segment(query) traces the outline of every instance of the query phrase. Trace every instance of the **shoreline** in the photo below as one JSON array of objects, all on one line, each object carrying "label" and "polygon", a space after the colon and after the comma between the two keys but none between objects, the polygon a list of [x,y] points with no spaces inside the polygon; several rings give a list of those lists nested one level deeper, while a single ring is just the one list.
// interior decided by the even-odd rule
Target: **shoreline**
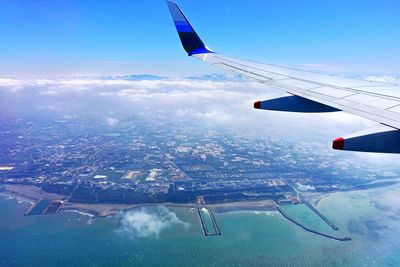
[{"label": "shoreline", "polygon": [[172,208],[191,208],[208,207],[213,209],[216,213],[220,213],[236,211],[276,211],[272,200],[246,201],[222,203],[218,203],[203,205],[195,203],[173,203],[169,202],[161,203],[122,204],[100,203],[89,203],[69,202],[66,196],[52,193],[45,192],[38,187],[31,185],[4,185],[4,190],[0,192],[0,195],[8,196],[11,198],[31,204],[31,205],[40,199],[45,198],[56,200],[62,200],[63,204],[60,209],[60,212],[64,211],[69,212],[77,212],[83,215],[89,216],[93,218],[114,216],[121,212],[125,212],[131,210],[144,207],[159,206],[159,205]]},{"label": "shoreline", "polygon": [[[272,199],[252,201],[242,201],[201,205],[196,203],[173,203],[169,202],[161,203],[122,204],[102,203],[89,203],[71,202],[67,200],[67,196],[43,191],[41,188],[33,185],[11,184],[3,184],[0,194],[6,196],[31,204],[31,205],[41,199],[46,198],[54,200],[60,200],[64,202],[59,211],[73,211],[93,217],[105,217],[118,215],[118,213],[138,208],[156,206],[160,205],[162,206],[174,208],[192,208],[207,207],[212,208],[215,213],[222,213],[240,211],[261,211],[259,212],[277,211],[277,210]],[[321,192],[304,192],[302,193],[314,207],[318,208],[323,202],[338,193],[348,191],[339,191],[337,192],[329,192],[325,193]],[[360,190],[352,190],[355,191],[364,191],[365,189]],[[376,190],[378,188],[372,188],[372,190]],[[390,185],[391,186],[395,186],[398,184]]]}]

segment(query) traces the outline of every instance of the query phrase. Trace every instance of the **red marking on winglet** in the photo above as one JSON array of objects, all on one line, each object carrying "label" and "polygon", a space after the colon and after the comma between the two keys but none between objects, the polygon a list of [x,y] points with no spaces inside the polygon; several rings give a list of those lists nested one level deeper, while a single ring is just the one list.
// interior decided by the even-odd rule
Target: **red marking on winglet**
[{"label": "red marking on winglet", "polygon": [[254,108],[256,109],[260,109],[261,107],[261,101],[257,101],[255,102],[254,103]]},{"label": "red marking on winglet", "polygon": [[334,149],[343,150],[344,146],[344,142],[345,140],[341,137],[339,138],[338,138],[333,141],[332,148]]}]

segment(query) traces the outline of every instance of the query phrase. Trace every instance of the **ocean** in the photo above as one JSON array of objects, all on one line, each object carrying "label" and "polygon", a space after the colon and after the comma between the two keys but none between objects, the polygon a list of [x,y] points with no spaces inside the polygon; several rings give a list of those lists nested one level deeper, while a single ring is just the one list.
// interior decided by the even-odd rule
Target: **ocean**
[{"label": "ocean", "polygon": [[223,235],[207,237],[203,235],[196,209],[168,208],[160,206],[136,209],[111,217],[94,219],[87,215],[74,212],[62,212],[55,215],[23,216],[30,204],[2,195],[0,199],[0,266],[244,266],[400,266],[400,186],[396,186],[364,191],[334,193],[322,199],[316,207],[339,227],[339,231],[334,231],[303,205],[283,206],[285,212],[308,226],[320,231],[341,237],[350,236],[352,241],[342,242],[322,237],[306,231],[284,218],[278,212],[246,211],[238,211],[214,214]]}]

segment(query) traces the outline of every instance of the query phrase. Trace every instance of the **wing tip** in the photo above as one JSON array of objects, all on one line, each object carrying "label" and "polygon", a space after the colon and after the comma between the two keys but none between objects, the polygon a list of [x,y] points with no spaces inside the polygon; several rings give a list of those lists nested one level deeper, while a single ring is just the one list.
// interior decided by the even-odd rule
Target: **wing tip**
[{"label": "wing tip", "polygon": [[215,52],[208,48],[201,39],[194,29],[177,4],[174,1],[168,0],[166,2],[177,31],[183,47],[188,54],[190,56],[198,54],[215,53]]},{"label": "wing tip", "polygon": [[172,4],[177,5],[177,3],[173,1],[169,0],[166,0],[167,5],[168,4]]},{"label": "wing tip", "polygon": [[332,148],[338,150],[343,150],[344,146],[344,140],[345,142],[344,138],[340,137],[341,138],[338,138],[334,140],[333,139]]},{"label": "wing tip", "polygon": [[257,101],[253,103],[255,104],[253,105],[255,109],[260,109],[261,107],[261,101]]}]

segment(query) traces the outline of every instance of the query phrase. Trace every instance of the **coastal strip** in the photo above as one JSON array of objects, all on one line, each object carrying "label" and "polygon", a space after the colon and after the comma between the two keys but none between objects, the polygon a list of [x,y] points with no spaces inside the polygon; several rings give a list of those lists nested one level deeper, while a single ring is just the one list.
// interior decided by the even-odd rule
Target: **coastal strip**
[{"label": "coastal strip", "polygon": [[324,237],[339,241],[351,241],[351,238],[349,237],[341,237],[343,238],[333,236],[319,232],[309,228],[306,226],[288,216],[276,203],[275,205],[276,209],[279,211],[282,216],[295,224],[300,227],[307,231]]}]

